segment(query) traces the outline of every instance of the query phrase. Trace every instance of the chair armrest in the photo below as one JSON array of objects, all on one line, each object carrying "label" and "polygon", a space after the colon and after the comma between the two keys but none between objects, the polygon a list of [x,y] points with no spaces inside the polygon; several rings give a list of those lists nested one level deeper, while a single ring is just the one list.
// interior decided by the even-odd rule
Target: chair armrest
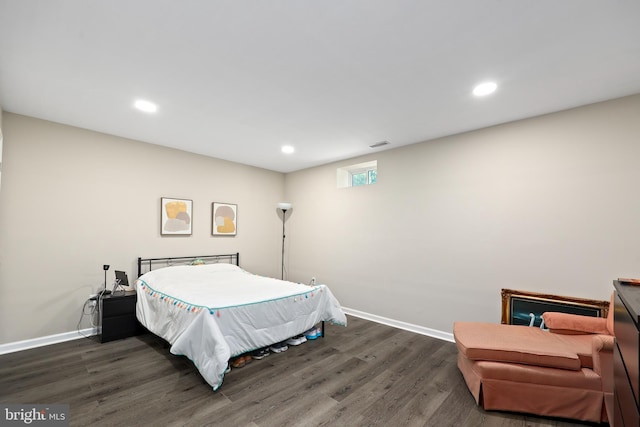
[{"label": "chair armrest", "polygon": [[597,335],[593,337],[592,343],[592,347],[594,354],[606,351],[612,352],[614,347],[615,341],[615,337],[607,334],[608,335]]},{"label": "chair armrest", "polygon": [[606,319],[604,318],[579,315],[557,312],[546,312],[542,314],[545,326],[553,333],[568,334],[600,334],[609,335],[606,325]]},{"label": "chair armrest", "polygon": [[606,393],[613,393],[614,384],[613,383],[613,349],[615,344],[615,340],[614,336],[608,335],[595,335],[592,340],[592,348],[593,368],[594,372],[600,376],[602,381],[603,391]]}]

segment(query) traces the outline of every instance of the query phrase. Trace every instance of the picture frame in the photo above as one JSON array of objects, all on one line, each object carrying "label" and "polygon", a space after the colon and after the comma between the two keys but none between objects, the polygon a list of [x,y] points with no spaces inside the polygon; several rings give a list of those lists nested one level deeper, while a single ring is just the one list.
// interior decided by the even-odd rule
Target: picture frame
[{"label": "picture frame", "polygon": [[212,204],[212,214],[211,223],[213,236],[229,236],[234,237],[237,233],[237,204],[214,202]]},{"label": "picture frame", "polygon": [[161,236],[182,235],[192,236],[193,212],[193,201],[188,199],[161,197]]},{"label": "picture frame", "polygon": [[502,315],[501,324],[523,325],[540,327],[542,322],[541,314],[545,312],[552,311],[596,317],[607,317],[609,308],[609,302],[605,301],[540,293],[531,292],[506,289],[501,289],[502,307]]}]

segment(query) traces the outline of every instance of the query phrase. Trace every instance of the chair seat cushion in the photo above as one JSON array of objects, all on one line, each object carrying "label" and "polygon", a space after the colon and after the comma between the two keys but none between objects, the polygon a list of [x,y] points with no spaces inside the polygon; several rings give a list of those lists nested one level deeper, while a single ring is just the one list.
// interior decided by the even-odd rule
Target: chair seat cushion
[{"label": "chair seat cushion", "polygon": [[458,366],[463,373],[467,370],[471,372],[483,382],[490,381],[505,381],[517,383],[534,384],[545,386],[572,388],[587,390],[594,390],[598,391],[602,390],[602,378],[591,369],[583,368],[577,371],[565,369],[558,369],[539,366],[523,365],[516,363],[490,362],[482,360],[477,361],[469,360],[462,355],[459,355]]},{"label": "chair seat cushion", "polygon": [[534,327],[475,322],[454,322],[454,337],[458,348],[469,360],[476,360],[517,363],[528,365],[557,368],[576,371],[581,369],[581,361],[571,341],[566,341],[566,336],[557,335]]},{"label": "chair seat cushion", "polygon": [[582,368],[593,368],[593,342],[594,334],[574,335],[555,334],[551,331],[550,335],[554,336],[554,338],[562,341],[577,354]]},{"label": "chair seat cushion", "polygon": [[570,370],[561,370],[553,368],[509,363],[482,361],[472,362],[472,369],[484,380],[499,380],[532,384],[593,390],[600,391],[602,388],[601,378],[593,370],[585,368],[576,371]]}]

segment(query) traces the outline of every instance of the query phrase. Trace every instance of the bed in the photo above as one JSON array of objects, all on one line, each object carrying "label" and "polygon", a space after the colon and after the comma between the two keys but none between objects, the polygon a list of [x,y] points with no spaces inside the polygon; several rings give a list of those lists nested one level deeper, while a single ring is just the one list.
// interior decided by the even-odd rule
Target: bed
[{"label": "bed", "polygon": [[326,285],[307,285],[255,275],[239,267],[239,253],[207,256],[138,259],[138,278],[134,284],[138,293],[136,315],[141,324],[151,332],[167,341],[172,354],[186,356],[193,362],[206,382],[216,390],[221,386],[229,359],[235,356],[280,342],[304,332],[320,322],[329,321],[335,324],[346,326],[346,317],[337,300]]}]

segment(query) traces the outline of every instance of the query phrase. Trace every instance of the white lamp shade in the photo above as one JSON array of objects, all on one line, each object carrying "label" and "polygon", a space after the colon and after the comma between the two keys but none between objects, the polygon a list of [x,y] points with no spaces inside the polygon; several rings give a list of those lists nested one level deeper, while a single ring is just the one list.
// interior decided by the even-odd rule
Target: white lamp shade
[{"label": "white lamp shade", "polygon": [[282,210],[287,210],[291,209],[292,205],[291,203],[285,202],[280,202],[279,204],[278,202],[278,207]]}]

